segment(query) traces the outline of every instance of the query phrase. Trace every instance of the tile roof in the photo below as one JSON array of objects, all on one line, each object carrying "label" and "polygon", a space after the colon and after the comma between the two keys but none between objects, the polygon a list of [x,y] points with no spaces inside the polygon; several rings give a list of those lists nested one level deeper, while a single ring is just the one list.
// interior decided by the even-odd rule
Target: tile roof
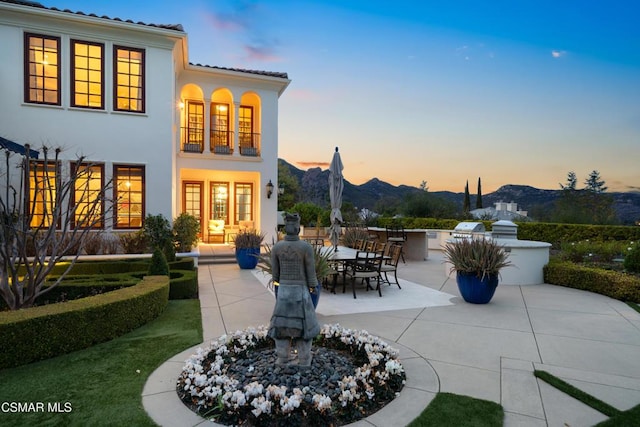
[{"label": "tile roof", "polygon": [[253,74],[268,76],[272,77],[288,79],[288,74],[285,72],[275,72],[259,70],[250,70],[246,69],[225,67],[205,65],[197,63],[198,64],[190,63],[190,65],[195,66],[230,71],[239,72]]},{"label": "tile roof", "polygon": [[0,2],[32,7],[53,11],[61,12],[83,16],[98,18],[108,20],[128,23],[145,26],[184,32],[184,30],[181,24],[158,24],[139,22],[135,22],[131,20],[124,20],[117,17],[113,18],[103,15],[102,17],[95,14],[86,14],[80,11],[76,12],[66,9],[62,10],[54,7],[47,7],[36,1],[24,0],[0,0]]},{"label": "tile roof", "polygon": [[[86,14],[80,11],[75,12],[68,9],[61,10],[54,7],[47,7],[36,1],[24,0],[0,0],[0,2],[26,6],[48,10],[72,14],[97,18],[114,21],[130,23],[145,26],[171,30],[182,32],[186,32],[181,24],[158,24],[139,22],[135,22],[131,20],[123,20],[117,17],[113,18],[106,16],[99,16],[95,14]],[[245,73],[260,75],[279,78],[288,79],[287,73],[283,72],[274,72],[258,70],[251,70],[245,69],[214,66],[189,63],[192,65],[209,68],[223,70]]]}]

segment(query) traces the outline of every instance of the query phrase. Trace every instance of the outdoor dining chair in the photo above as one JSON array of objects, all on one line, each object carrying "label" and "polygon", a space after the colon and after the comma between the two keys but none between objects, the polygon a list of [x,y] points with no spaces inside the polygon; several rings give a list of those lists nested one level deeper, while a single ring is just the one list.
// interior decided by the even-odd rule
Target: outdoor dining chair
[{"label": "outdoor dining chair", "polygon": [[402,251],[402,246],[395,244],[391,244],[389,252],[389,257],[384,259],[382,264],[380,268],[380,272],[384,275],[383,281],[391,286],[391,283],[388,277],[388,273],[393,273],[395,281],[394,283],[401,289],[397,276],[397,269],[399,261],[401,257]]},{"label": "outdoor dining chair", "polygon": [[[354,300],[356,297],[356,280],[360,279],[362,283],[366,283],[366,290],[370,289],[374,290],[371,286],[371,280],[376,279],[376,289],[378,292],[380,297],[382,297],[381,288],[381,284],[382,280],[381,275],[381,269],[383,258],[371,252],[359,251],[356,255],[355,262],[349,264],[345,273],[351,280]],[[345,281],[343,284],[343,294],[345,291]]]}]

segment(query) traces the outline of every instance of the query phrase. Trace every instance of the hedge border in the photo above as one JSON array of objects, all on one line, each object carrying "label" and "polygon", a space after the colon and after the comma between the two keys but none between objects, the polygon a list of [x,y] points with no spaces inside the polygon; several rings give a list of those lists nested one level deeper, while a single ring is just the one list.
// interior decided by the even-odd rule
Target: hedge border
[{"label": "hedge border", "polygon": [[600,269],[582,266],[566,261],[552,260],[543,268],[544,282],[546,283],[594,292],[600,294],[623,301],[628,301],[640,303],[640,278],[635,276],[614,271]]},{"label": "hedge border", "polygon": [[0,369],[13,367],[56,356],[85,348],[120,336],[143,325],[159,316],[167,306],[169,293],[169,278],[165,276],[146,276],[137,285],[107,293],[62,303],[41,306],[15,311],[0,312],[0,341],[2,348],[0,355]]}]

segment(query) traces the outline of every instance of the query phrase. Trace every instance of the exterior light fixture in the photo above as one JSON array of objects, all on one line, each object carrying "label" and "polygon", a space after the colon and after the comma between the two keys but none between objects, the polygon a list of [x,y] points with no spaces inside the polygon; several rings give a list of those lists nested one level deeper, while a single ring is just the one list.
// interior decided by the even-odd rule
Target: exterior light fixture
[{"label": "exterior light fixture", "polygon": [[271,180],[268,180],[270,181],[266,184],[266,188],[267,198],[270,198],[273,193],[274,187],[274,186]]},{"label": "exterior light fixture", "polygon": [[281,183],[278,188],[278,193],[279,195],[283,195],[285,190],[284,186]]}]

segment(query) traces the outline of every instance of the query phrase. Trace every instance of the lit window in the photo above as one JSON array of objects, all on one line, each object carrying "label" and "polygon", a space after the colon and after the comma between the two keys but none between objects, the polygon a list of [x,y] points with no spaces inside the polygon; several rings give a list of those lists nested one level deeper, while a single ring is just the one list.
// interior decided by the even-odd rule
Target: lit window
[{"label": "lit window", "polygon": [[76,177],[75,186],[72,196],[72,205],[76,207],[72,221],[73,227],[84,228],[103,228],[104,224],[103,218],[104,206],[103,199],[98,203],[94,203],[96,199],[102,199],[100,196],[104,185],[103,177],[104,173],[104,165],[72,164],[72,170]]},{"label": "lit window", "polygon": [[56,194],[58,185],[57,181],[59,172],[56,163],[49,161],[45,162],[31,161],[29,167],[29,203],[28,210],[30,217],[30,226],[35,228],[44,227],[49,227],[53,220],[54,210],[56,206]]},{"label": "lit window", "polygon": [[253,206],[252,201],[252,184],[248,183],[235,183],[235,222],[238,223],[241,221],[251,221],[253,218],[252,210]]},{"label": "lit window", "polygon": [[224,220],[226,225],[228,222],[229,193],[228,195],[229,188],[228,183],[224,182],[211,182],[211,207],[210,211],[211,215],[210,219],[219,220]]},{"label": "lit window", "polygon": [[141,228],[144,216],[145,190],[144,180],[145,171],[144,166],[114,165],[114,194],[116,203],[115,222],[115,228]]},{"label": "lit window", "polygon": [[239,140],[241,147],[254,147],[253,140],[253,107],[249,106],[240,106],[239,111]]},{"label": "lit window", "polygon": [[43,104],[60,105],[61,79],[61,71],[59,66],[60,42],[60,38],[48,36],[25,33],[24,66],[25,79],[24,86],[24,100],[28,103],[36,103]]},{"label": "lit window", "polygon": [[214,152],[229,153],[228,147],[230,146],[229,141],[230,137],[229,126],[229,108],[228,104],[218,103],[211,103],[211,117],[210,121],[211,125],[211,138]]},{"label": "lit window", "polygon": [[104,108],[103,84],[104,78],[103,56],[104,46],[98,43],[94,43],[71,40],[71,47],[72,54],[71,61],[71,105],[75,107],[83,107],[100,109]]},{"label": "lit window", "polygon": [[119,111],[144,112],[144,70],[145,66],[144,61],[145,52],[141,49],[127,48],[119,46],[114,46],[114,109]]}]

